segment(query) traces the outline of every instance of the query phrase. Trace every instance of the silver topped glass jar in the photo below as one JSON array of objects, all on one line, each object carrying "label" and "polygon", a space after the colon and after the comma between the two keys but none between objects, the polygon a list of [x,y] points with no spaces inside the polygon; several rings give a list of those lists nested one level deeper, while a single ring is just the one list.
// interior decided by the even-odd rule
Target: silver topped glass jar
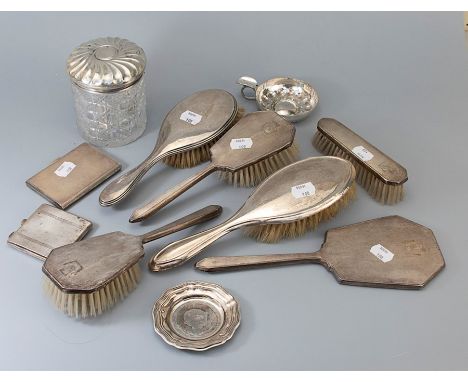
[{"label": "silver topped glass jar", "polygon": [[134,43],[127,40],[115,37],[107,37],[92,40],[82,44],[73,50],[67,60],[67,69],[71,80],[78,128],[84,139],[93,144],[99,146],[113,147],[125,145],[135,140],[142,135],[146,127],[146,100],[144,78],[146,59],[143,49]]}]

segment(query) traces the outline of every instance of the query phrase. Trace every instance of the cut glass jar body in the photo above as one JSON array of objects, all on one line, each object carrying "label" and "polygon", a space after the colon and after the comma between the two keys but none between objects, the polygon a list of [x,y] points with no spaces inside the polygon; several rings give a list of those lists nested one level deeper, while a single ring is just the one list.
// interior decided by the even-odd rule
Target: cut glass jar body
[{"label": "cut glass jar body", "polygon": [[124,145],[134,141],[142,135],[146,127],[147,118],[146,109],[145,80],[143,76],[138,82],[122,90],[105,93],[91,92],[72,83],[72,86],[77,124],[80,133],[85,140],[97,146],[112,147]]},{"label": "cut glass jar body", "polygon": [[67,70],[71,80],[77,123],[80,132],[84,139],[95,145],[109,147],[120,146],[130,143],[142,135],[146,126],[146,101],[144,76],[146,63],[146,57],[143,49],[131,41],[117,37],[101,37],[81,44],[72,51],[67,60]]}]

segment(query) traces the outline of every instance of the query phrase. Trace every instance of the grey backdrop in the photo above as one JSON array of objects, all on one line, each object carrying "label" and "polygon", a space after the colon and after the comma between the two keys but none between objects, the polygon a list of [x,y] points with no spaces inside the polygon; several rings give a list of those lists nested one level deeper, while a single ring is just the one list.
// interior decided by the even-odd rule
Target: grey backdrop
[{"label": "grey backdrop", "polygon": [[[0,14],[2,92],[0,96],[1,209],[0,298],[0,369],[464,369],[468,367],[467,208],[466,153],[468,109],[468,69],[461,13],[302,13],[90,13]],[[156,250],[174,240],[215,223],[210,223],[147,245],[143,279],[137,290],[111,312],[96,319],[81,321],[72,320],[53,308],[41,290],[41,262],[6,246],[7,236],[45,200],[25,186],[24,180],[83,141],[75,128],[70,85],[65,70],[66,55],[78,44],[92,38],[105,35],[125,37],[143,46],[148,57],[147,78],[148,127],[143,137],[128,146],[107,150],[122,162],[124,171],[140,162],[153,148],[161,121],[174,104],[197,89],[222,88],[232,92],[249,112],[257,106],[240,98],[235,81],[241,75],[252,75],[260,81],[279,75],[291,75],[311,82],[320,94],[320,104],[311,117],[296,126],[302,157],[318,154],[309,144],[319,117],[332,116],[351,127],[408,168],[407,199],[393,207],[378,205],[360,187],[358,200],[335,219],[302,238],[275,245],[258,244],[236,232],[216,243],[202,255],[234,255],[317,250],[328,228],[392,214],[402,215],[434,229],[448,267],[422,291],[401,291],[342,286],[322,266],[306,265],[214,275],[194,271],[193,261],[175,270],[153,275],[146,271],[146,260]],[[150,312],[154,301],[166,289],[184,281],[196,279],[220,283],[239,299],[243,319],[237,334],[226,345],[202,354],[173,349],[153,332]],[[220,203],[225,209],[219,221],[231,215],[251,193],[251,189],[233,189],[211,176],[145,224],[130,225],[127,221],[131,210],[199,169],[173,170],[159,164],[127,200],[114,208],[101,208],[97,201],[101,186],[68,210],[95,222],[91,236],[117,230],[138,234],[211,203]]]}]

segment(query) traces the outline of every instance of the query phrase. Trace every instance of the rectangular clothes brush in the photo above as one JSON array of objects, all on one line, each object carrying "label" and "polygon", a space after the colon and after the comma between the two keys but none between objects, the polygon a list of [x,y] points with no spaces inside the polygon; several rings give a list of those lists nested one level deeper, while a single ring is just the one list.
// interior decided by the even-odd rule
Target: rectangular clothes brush
[{"label": "rectangular clothes brush", "polygon": [[356,181],[365,188],[372,198],[384,204],[394,204],[400,202],[403,198],[404,194],[403,185],[408,179],[407,172],[405,168],[347,127],[335,119],[329,118],[323,118],[318,121],[317,129],[312,142],[314,146],[325,155],[337,156],[350,161],[354,166],[356,170]]}]

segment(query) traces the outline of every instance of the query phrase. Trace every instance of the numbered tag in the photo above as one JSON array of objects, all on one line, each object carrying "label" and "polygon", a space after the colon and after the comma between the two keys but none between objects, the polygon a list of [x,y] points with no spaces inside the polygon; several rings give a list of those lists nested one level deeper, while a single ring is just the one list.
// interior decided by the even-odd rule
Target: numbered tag
[{"label": "numbered tag", "polygon": [[194,112],[187,110],[181,114],[180,119],[192,125],[196,125],[202,120],[202,116]]},{"label": "numbered tag", "polygon": [[302,184],[291,187],[291,192],[294,198],[302,198],[311,196],[315,194],[315,187],[311,182],[307,182],[307,183]]},{"label": "numbered tag", "polygon": [[250,149],[252,147],[253,143],[252,139],[250,138],[238,138],[234,139],[231,139],[230,146],[232,150],[246,149]]},{"label": "numbered tag", "polygon": [[76,166],[74,163],[70,162],[63,162],[54,172],[57,176],[62,177],[67,177]]},{"label": "numbered tag", "polygon": [[385,263],[390,261],[393,259],[394,255],[393,253],[380,244],[375,244],[377,245],[372,246],[370,250],[371,253]]},{"label": "numbered tag", "polygon": [[368,161],[372,159],[374,156],[372,153],[362,146],[357,146],[352,149],[353,153],[357,155],[360,159],[364,161]]}]

